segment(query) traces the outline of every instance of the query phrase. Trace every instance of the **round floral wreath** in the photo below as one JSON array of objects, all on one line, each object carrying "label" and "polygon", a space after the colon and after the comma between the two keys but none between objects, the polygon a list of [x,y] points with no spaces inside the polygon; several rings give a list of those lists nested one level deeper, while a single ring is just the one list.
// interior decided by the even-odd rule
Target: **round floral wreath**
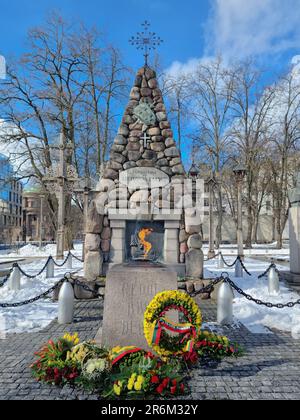
[{"label": "round floral wreath", "polygon": [[[198,306],[192,298],[185,293],[178,291],[165,291],[156,295],[147,308],[144,315],[144,332],[148,345],[158,354],[163,357],[168,357],[175,354],[181,354],[185,352],[192,351],[193,345],[200,328],[202,320],[201,313]],[[169,310],[177,310],[184,322],[175,323],[167,319],[166,315]],[[165,331],[167,330],[177,333],[172,336]]]}]

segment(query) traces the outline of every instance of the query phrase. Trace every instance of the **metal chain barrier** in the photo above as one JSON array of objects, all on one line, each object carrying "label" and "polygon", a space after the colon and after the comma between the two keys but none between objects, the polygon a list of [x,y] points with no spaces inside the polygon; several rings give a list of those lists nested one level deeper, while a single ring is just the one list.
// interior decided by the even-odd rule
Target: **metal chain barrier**
[{"label": "metal chain barrier", "polygon": [[230,268],[234,267],[239,258],[238,256],[232,264],[228,264],[224,258],[223,254],[221,252],[221,256],[224,263],[228,268]]},{"label": "metal chain barrier", "polygon": [[238,255],[237,260],[239,260],[244,271],[250,276],[252,276],[252,275],[247,269],[241,257],[239,256]]},{"label": "metal chain barrier", "polygon": [[72,281],[73,279],[74,284],[80,287],[86,291],[92,293],[95,297],[99,297],[103,299],[104,299],[104,295],[99,293],[92,289],[87,285],[83,283],[76,279],[75,279],[71,276]]},{"label": "metal chain barrier", "polygon": [[66,263],[68,259],[71,254],[70,250],[69,252],[65,259],[62,263],[58,263],[53,259],[55,258],[51,257],[53,260],[53,264],[54,262],[55,266],[59,267],[63,267]]},{"label": "metal chain barrier", "polygon": [[265,270],[265,272],[258,276],[258,279],[260,279],[266,276],[267,274],[268,276],[268,274],[272,268],[275,268],[276,271],[279,275],[279,271],[276,266],[275,263],[271,263],[269,267]]},{"label": "metal chain barrier", "polygon": [[84,260],[78,257],[72,253],[70,252],[69,254],[75,259],[80,262],[83,263],[84,261]]},{"label": "metal chain barrier", "polygon": [[204,287],[198,291],[190,292],[187,293],[192,297],[195,297],[200,294],[211,292],[213,287],[225,279],[221,276],[213,280],[209,285]]},{"label": "metal chain barrier", "polygon": [[66,280],[68,280],[66,276],[58,282],[52,287],[46,291],[39,295],[33,298],[26,300],[22,302],[12,303],[0,303],[0,308],[14,308],[24,306],[35,302],[45,297],[51,293],[55,290]]},{"label": "metal chain barrier", "polygon": [[265,302],[255,298],[250,295],[246,293],[233,282],[229,277],[225,277],[223,280],[227,282],[236,292],[245,297],[248,301],[252,301],[258,305],[263,306],[265,306],[269,308],[275,308],[279,309],[288,308],[292,308],[297,305],[300,305],[300,299],[294,302],[289,302],[285,304],[274,304],[270,302]]},{"label": "metal chain barrier", "polygon": [[52,256],[49,256],[44,266],[39,272],[34,275],[30,275],[25,272],[20,266],[18,263],[13,264],[13,267],[17,267],[21,273],[23,275],[27,277],[28,278],[33,279],[42,274],[46,269],[48,265],[50,260],[53,259]]},{"label": "metal chain barrier", "polygon": [[4,277],[0,284],[0,288],[4,286],[9,280],[11,274],[13,270],[11,269],[8,274]]}]

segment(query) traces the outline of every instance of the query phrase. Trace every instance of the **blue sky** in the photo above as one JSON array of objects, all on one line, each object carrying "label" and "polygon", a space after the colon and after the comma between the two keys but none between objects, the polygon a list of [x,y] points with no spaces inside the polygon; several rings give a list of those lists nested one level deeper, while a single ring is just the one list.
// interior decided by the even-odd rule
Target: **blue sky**
[{"label": "blue sky", "polygon": [[17,55],[26,49],[25,41],[27,32],[30,27],[43,24],[47,12],[56,9],[67,19],[75,21],[81,20],[87,25],[94,25],[104,32],[107,38],[121,50],[126,64],[137,69],[143,62],[141,55],[128,44],[128,38],[140,29],[140,23],[146,19],[152,23],[152,27],[165,41],[159,51],[165,67],[169,67],[177,61],[185,65],[204,57],[213,56],[220,51],[227,59],[242,58],[248,55],[255,56],[268,70],[271,77],[286,69],[292,57],[300,53],[300,0],[224,0],[83,0],[0,0],[0,54],[6,56]]}]

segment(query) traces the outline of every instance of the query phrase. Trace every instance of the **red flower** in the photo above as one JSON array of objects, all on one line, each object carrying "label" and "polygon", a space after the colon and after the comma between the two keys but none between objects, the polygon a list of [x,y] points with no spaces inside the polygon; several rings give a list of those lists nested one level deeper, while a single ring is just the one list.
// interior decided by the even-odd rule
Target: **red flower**
[{"label": "red flower", "polygon": [[152,376],[151,381],[152,384],[158,384],[159,382],[159,377],[155,375],[156,376]]},{"label": "red flower", "polygon": [[163,378],[162,384],[164,388],[169,384],[170,380],[169,376],[168,378],[167,376],[164,380]]},{"label": "red flower", "polygon": [[219,348],[220,350],[223,348],[222,344],[219,344],[218,346],[218,350]]},{"label": "red flower", "polygon": [[171,393],[173,396],[176,392],[177,387],[176,386],[172,386],[174,387],[171,387]]},{"label": "red flower", "polygon": [[234,353],[235,351],[233,347],[230,348],[231,353]]},{"label": "red flower", "polygon": [[172,382],[172,386],[177,386],[177,380],[175,379],[173,380],[172,380],[171,384]]},{"label": "red flower", "polygon": [[150,352],[149,351],[146,355],[147,358],[153,359],[156,357]]},{"label": "red flower", "polygon": [[181,393],[184,393],[184,385],[182,382],[180,385],[180,389]]},{"label": "red flower", "polygon": [[164,389],[164,388],[161,383],[156,389],[157,393],[162,394],[162,393]]}]

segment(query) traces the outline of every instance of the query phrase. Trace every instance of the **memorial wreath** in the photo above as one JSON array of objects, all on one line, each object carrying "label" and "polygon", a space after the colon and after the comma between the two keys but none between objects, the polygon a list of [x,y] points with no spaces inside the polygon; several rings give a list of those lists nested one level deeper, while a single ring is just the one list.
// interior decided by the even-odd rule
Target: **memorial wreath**
[{"label": "memorial wreath", "polygon": [[[200,329],[202,320],[201,313],[197,305],[193,299],[185,293],[178,291],[165,291],[156,295],[147,308],[144,315],[144,333],[148,344],[159,356],[168,358],[173,355],[183,355],[181,354],[192,352]],[[179,322],[174,322],[166,317],[167,313],[167,312],[174,310],[179,312]],[[174,335],[167,334],[167,331],[171,331]]]}]

